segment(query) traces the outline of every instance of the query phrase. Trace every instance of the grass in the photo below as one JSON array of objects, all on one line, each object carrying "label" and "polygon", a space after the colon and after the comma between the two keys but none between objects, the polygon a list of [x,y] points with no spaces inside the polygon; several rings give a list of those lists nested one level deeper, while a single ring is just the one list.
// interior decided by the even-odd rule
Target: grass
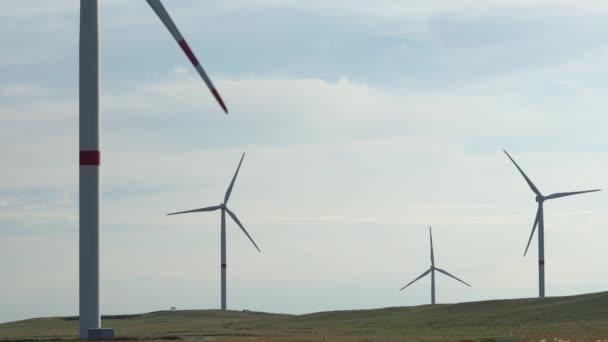
[{"label": "grass", "polygon": [[[303,315],[272,314],[268,313],[207,310],[177,311],[163,311],[137,315],[103,316],[101,325],[115,328],[117,336],[121,338],[158,339],[173,337],[191,340],[212,339],[227,341],[433,341],[476,341],[485,342],[514,341],[557,342],[566,340],[579,341],[608,342],[608,292],[575,296],[529,299],[501,300],[452,304],[445,304],[363,310],[325,312]],[[0,324],[0,340],[49,339],[75,339],[78,329],[78,317],[56,317],[52,318],[38,318]]]}]

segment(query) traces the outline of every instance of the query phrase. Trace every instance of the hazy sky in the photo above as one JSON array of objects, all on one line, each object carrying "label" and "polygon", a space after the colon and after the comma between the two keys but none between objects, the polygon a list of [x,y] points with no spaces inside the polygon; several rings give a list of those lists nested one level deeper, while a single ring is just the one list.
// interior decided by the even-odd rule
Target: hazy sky
[{"label": "hazy sky", "polygon": [[[430,303],[430,278],[425,278],[401,293],[397,290],[429,267],[428,226],[433,224],[436,264],[473,285],[471,289],[438,273],[437,278],[438,303],[537,296],[537,243],[534,239],[528,257],[522,258],[536,208],[533,194],[501,150],[506,147],[543,193],[605,187],[608,170],[608,66],[608,4],[604,1],[487,1],[483,0],[413,1],[298,1],[292,0],[164,1],[167,8],[221,92],[231,114],[225,116],[163,25],[144,1],[101,0],[100,8],[101,50],[101,297],[103,314],[132,313],[168,309],[208,309],[220,307],[220,255],[219,212],[167,217],[165,213],[220,203],[242,152],[247,152],[230,204],[263,251],[259,254],[233,223],[228,224],[228,308],[292,313]],[[78,314],[78,0],[4,0],[0,2],[0,254],[0,321],[52,315]],[[602,192],[546,202],[546,282],[549,297],[607,290],[608,194]]]}]

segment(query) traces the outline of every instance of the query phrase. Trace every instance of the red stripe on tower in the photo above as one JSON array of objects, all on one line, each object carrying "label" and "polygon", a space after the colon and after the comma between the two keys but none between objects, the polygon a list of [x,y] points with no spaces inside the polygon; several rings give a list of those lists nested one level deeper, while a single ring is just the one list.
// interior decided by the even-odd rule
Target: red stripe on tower
[{"label": "red stripe on tower", "polygon": [[100,151],[80,151],[80,165],[94,165],[99,166],[100,164]]},{"label": "red stripe on tower", "polygon": [[543,265],[544,267],[544,260],[539,260],[539,265]]},{"label": "red stripe on tower", "polygon": [[199,65],[199,63],[196,57],[185,40],[179,40],[178,43],[193,65],[195,66]]}]

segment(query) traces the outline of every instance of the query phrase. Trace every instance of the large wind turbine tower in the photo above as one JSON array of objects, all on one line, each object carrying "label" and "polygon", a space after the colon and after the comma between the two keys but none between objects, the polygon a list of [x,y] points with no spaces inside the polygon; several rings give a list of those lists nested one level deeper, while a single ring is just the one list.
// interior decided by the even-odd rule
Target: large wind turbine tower
[{"label": "large wind turbine tower", "polygon": [[[89,338],[89,329],[100,330],[99,264],[99,170],[100,164],[99,133],[99,41],[98,0],[80,0],[79,80],[79,145],[80,149],[79,162],[79,299],[79,334],[81,338]],[[202,78],[226,114],[227,110],[218,92],[159,0],[146,0],[175,39]]]},{"label": "large wind turbine tower", "polygon": [[261,251],[257,245],[233,211],[228,208],[228,202],[241,166],[245,155],[245,153],[243,153],[234,175],[226,191],[223,202],[217,205],[196,209],[171,213],[166,215],[174,215],[190,213],[207,212],[220,210],[221,214],[221,226],[220,224],[221,240],[220,248],[221,252],[221,310],[226,311],[227,309],[227,271],[226,230],[226,213],[230,216],[234,222],[238,225],[254,246],[260,253]]},{"label": "large wind turbine tower", "polygon": [[544,209],[543,205],[546,200],[586,193],[600,191],[600,189],[588,190],[572,192],[555,193],[550,195],[544,196],[514,160],[507,152],[505,149],[503,151],[516,167],[532,191],[536,195],[535,199],[538,204],[532,231],[526,248],[524,253],[524,257],[526,255],[537,226],[538,226],[538,265],[539,287],[539,298],[545,298],[545,268],[544,245]]},{"label": "large wind turbine tower", "polygon": [[429,226],[430,242],[430,249],[431,253],[430,254],[431,264],[430,268],[412,281],[399,290],[401,291],[403,290],[418,280],[424,277],[430,273],[431,275],[431,304],[436,304],[435,296],[436,292],[435,291],[435,271],[442,273],[470,287],[469,284],[454,276],[446,271],[435,266],[434,253],[432,235],[432,230]]}]

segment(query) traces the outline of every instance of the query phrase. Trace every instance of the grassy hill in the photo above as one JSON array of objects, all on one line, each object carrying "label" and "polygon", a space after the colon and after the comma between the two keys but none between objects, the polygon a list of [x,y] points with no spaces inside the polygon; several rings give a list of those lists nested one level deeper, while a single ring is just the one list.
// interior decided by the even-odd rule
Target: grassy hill
[{"label": "grassy hill", "polygon": [[[539,340],[543,338],[550,342],[555,338],[594,341],[608,341],[608,292],[574,296],[541,299],[522,299],[401,307],[365,310],[325,312],[301,315],[272,314],[268,313],[207,310],[193,311],[163,311],[144,314],[103,317],[103,326],[116,328],[117,337],[158,339],[165,337],[178,337],[186,339],[202,339],[276,341],[366,341],[440,340],[453,341],[493,339],[498,340]],[[74,339],[78,333],[78,320],[74,317],[56,317],[52,318],[39,318],[0,324],[0,340],[55,338]]]}]

